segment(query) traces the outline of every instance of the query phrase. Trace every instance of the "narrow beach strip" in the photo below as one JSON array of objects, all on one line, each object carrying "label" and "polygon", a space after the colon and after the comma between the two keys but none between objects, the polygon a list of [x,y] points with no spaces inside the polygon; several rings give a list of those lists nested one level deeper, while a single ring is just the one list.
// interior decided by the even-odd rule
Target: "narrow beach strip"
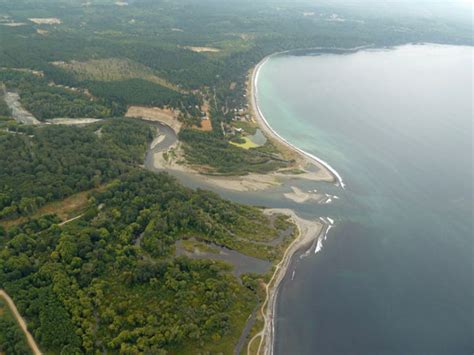
[{"label": "narrow beach strip", "polygon": [[298,228],[298,235],[287,248],[280,263],[276,266],[275,270],[270,280],[266,285],[266,297],[260,309],[264,322],[263,329],[250,340],[247,347],[247,354],[251,354],[250,350],[253,343],[257,338],[261,338],[259,344],[256,354],[258,355],[262,354],[269,355],[273,354],[275,327],[274,321],[275,315],[276,301],[279,287],[286,275],[293,259],[294,254],[304,248],[312,245],[321,235],[325,233],[326,227],[321,220],[311,221],[298,217],[294,211],[290,209],[268,209],[265,213],[282,213],[290,216],[292,220]]}]

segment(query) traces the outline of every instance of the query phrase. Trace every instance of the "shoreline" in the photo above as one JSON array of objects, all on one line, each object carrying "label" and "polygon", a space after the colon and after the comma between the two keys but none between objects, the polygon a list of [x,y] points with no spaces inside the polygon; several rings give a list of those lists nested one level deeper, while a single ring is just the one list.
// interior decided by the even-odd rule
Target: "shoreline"
[{"label": "shoreline", "polygon": [[[247,83],[247,100],[252,119],[267,138],[275,144],[282,154],[295,160],[295,164],[292,168],[302,170],[300,174],[288,174],[292,167],[284,168],[268,173],[251,173],[244,175],[218,175],[206,174],[201,167],[188,164],[183,157],[182,147],[178,139],[166,152],[162,151],[153,153],[152,169],[166,170],[192,174],[198,176],[204,181],[219,188],[240,192],[260,191],[280,186],[292,179],[298,179],[332,183],[343,188],[345,185],[342,178],[336,170],[323,160],[295,146],[282,137],[271,127],[258,106],[257,93],[257,84],[260,67],[271,57],[285,52],[279,52],[266,57],[256,66],[252,70],[251,80]],[[289,193],[284,197],[298,203],[303,203],[317,197],[310,193],[301,192],[297,199],[293,197],[294,193]],[[174,130],[176,135],[179,130],[173,123],[160,117],[151,118],[141,115],[143,120],[161,122]],[[316,167],[317,171],[308,171],[308,166]],[[173,154],[168,154],[172,148]],[[176,121],[175,117],[172,121]]]},{"label": "shoreline", "polygon": [[[322,246],[322,241],[334,224],[332,220],[323,218],[312,221],[299,217],[294,210],[288,208],[266,209],[268,213],[280,212],[290,216],[292,221],[298,227],[298,236],[290,243],[276,267],[269,282],[265,284],[266,297],[259,310],[264,322],[263,328],[247,342],[247,351],[249,355],[252,344],[259,338],[257,354],[272,355],[274,350],[275,330],[276,301],[281,284],[287,275],[296,254],[307,247],[307,254],[315,247],[315,253],[319,252]],[[297,164],[305,170],[305,177],[311,180],[330,182],[344,189],[345,184],[339,173],[325,161],[295,146],[282,137],[271,127],[258,106],[257,91],[257,86],[260,70],[271,57],[281,53],[277,53],[266,57],[252,69],[251,79],[247,86],[248,100],[252,117],[264,134],[271,140],[284,152],[288,152],[297,157]],[[217,187],[241,192],[263,190],[270,187],[280,185],[280,179],[286,176],[281,172],[275,172],[268,174],[251,174],[243,176],[213,176],[203,175],[197,168],[186,164],[178,163],[183,158],[180,151],[180,143],[178,139],[166,151],[153,152],[152,161],[153,168],[166,171],[178,171],[199,176],[205,181]],[[293,192],[284,197],[298,203],[311,199],[321,198],[317,194],[311,195],[293,188]],[[309,164],[318,167],[318,172],[310,172],[305,169]],[[178,155],[171,158],[167,154],[171,150]]]},{"label": "shoreline", "polygon": [[308,246],[312,249],[312,245],[322,239],[326,234],[329,229],[325,221],[320,219],[313,221],[301,218],[292,209],[286,209],[274,208],[265,210],[266,213],[282,213],[289,216],[298,229],[298,235],[290,244],[285,251],[281,260],[277,265],[273,274],[269,282],[265,285],[266,291],[266,297],[260,308],[260,313],[263,318],[264,324],[263,329],[253,336],[249,341],[247,345],[247,354],[251,353],[250,349],[253,343],[256,339],[260,338],[259,344],[256,353],[258,355],[262,353],[266,355],[272,355],[274,346],[275,328],[274,322],[276,311],[276,301],[281,283],[287,275],[288,270],[292,263],[295,254]]},{"label": "shoreline", "polygon": [[345,188],[345,184],[341,176],[330,164],[314,155],[303,150],[290,143],[273,129],[268,122],[262,112],[258,104],[257,94],[258,90],[257,85],[260,71],[264,64],[272,57],[279,54],[285,53],[287,52],[281,52],[270,55],[261,60],[253,69],[252,71],[250,87],[250,105],[252,109],[254,117],[260,129],[266,133],[270,138],[276,141],[280,144],[293,151],[303,158],[306,163],[316,165],[320,171],[324,171],[328,175],[332,175],[332,182],[344,189]]},{"label": "shoreline", "polygon": [[[333,227],[334,221],[330,219],[320,218],[318,222],[312,223],[297,216],[294,210],[288,209],[273,209],[268,211],[277,211],[285,213],[291,216],[293,223],[297,226],[299,233],[298,237],[289,245],[270,280],[266,285],[266,298],[261,307],[260,311],[264,322],[263,329],[251,338],[248,343],[247,354],[251,353],[250,349],[254,341],[259,338],[260,339],[256,354],[273,355],[275,342],[275,325],[274,321],[276,314],[276,303],[280,285],[287,275],[290,266],[296,253],[309,245],[316,244],[315,253],[319,252],[322,247],[322,240],[326,238],[328,232]],[[344,190],[345,184],[341,176],[330,164],[314,155],[303,150],[292,144],[275,131],[269,124],[259,106],[257,97],[258,89],[258,82],[260,71],[264,64],[272,57],[286,52],[275,53],[264,58],[252,69],[250,84],[248,88],[250,96],[248,100],[255,120],[260,129],[266,134],[268,138],[274,140],[280,145],[289,149],[299,155],[303,160],[303,165],[312,164],[318,167],[318,173],[323,172],[323,175],[327,175],[331,176],[331,181]],[[352,50],[358,50],[363,48],[356,48]],[[296,195],[298,191],[294,191]],[[308,254],[312,247],[307,252]]]}]

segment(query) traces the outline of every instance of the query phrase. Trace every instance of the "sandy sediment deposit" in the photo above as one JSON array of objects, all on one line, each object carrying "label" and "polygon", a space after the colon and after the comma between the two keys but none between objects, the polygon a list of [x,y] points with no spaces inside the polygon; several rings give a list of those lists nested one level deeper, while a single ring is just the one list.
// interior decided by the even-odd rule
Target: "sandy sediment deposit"
[{"label": "sandy sediment deposit", "polygon": [[130,106],[124,117],[139,118],[150,121],[160,122],[165,124],[172,128],[177,134],[183,124],[177,119],[178,115],[178,112],[171,109],[165,108],[154,107],[134,106]]},{"label": "sandy sediment deposit", "polygon": [[43,24],[50,25],[57,25],[62,23],[62,21],[60,19],[56,18],[29,18],[30,21],[36,24],[43,25]]}]

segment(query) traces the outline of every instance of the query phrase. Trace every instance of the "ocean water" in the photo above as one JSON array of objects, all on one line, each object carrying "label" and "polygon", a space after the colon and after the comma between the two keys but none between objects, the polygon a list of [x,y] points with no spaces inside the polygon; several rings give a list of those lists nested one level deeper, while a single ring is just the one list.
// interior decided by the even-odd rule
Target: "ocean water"
[{"label": "ocean water", "polygon": [[301,259],[295,258],[288,276],[282,284],[277,301],[275,354],[474,354],[473,197],[473,87],[473,47],[430,45],[404,45],[390,49],[374,49],[345,54],[278,55],[269,59],[261,69],[257,85],[259,106],[271,126],[288,141],[330,163],[342,176],[346,185],[345,190],[324,184],[317,184],[317,188],[336,194],[341,198],[326,206],[304,206],[305,216],[328,216],[336,220],[336,227],[332,229],[320,252]]}]

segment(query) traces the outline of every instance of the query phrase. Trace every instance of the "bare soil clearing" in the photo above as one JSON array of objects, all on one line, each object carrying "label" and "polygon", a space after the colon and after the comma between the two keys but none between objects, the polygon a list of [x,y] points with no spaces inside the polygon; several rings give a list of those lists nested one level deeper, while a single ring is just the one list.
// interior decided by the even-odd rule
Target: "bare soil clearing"
[{"label": "bare soil clearing", "polygon": [[161,122],[167,125],[173,129],[177,134],[183,124],[177,119],[179,113],[178,112],[168,108],[151,107],[137,106],[130,106],[125,116],[131,118],[138,118],[150,121],[154,121]]},{"label": "bare soil clearing", "polygon": [[57,25],[62,23],[62,21],[58,18],[29,18],[30,21],[36,24],[43,25],[43,24],[48,25]]},{"label": "bare soil clearing", "polygon": [[204,119],[200,121],[201,125],[200,127],[196,126],[193,126],[193,128],[201,131],[205,131],[209,132],[212,131],[212,124],[210,120],[211,119]]},{"label": "bare soil clearing", "polygon": [[202,47],[188,46],[183,48],[188,49],[194,52],[200,53],[204,52],[213,53],[217,53],[221,51],[221,50],[217,48],[207,47]]},{"label": "bare soil clearing", "polygon": [[48,203],[39,209],[37,212],[30,216],[21,217],[14,219],[0,221],[0,225],[8,229],[28,221],[30,219],[39,218],[46,215],[55,214],[63,221],[66,221],[76,216],[84,210],[87,206],[90,193],[96,191],[103,191],[107,188],[107,184],[94,189],[78,193],[66,198],[63,200]]},{"label": "bare soil clearing", "polygon": [[28,125],[39,125],[42,123],[37,119],[21,105],[20,98],[19,94],[14,92],[7,92],[4,96],[5,101],[7,105],[10,109],[12,113],[12,117],[18,122]]},{"label": "bare soil clearing", "polygon": [[55,118],[47,121],[49,123],[57,125],[77,125],[79,126],[93,123],[101,121],[101,119],[89,118]]}]

